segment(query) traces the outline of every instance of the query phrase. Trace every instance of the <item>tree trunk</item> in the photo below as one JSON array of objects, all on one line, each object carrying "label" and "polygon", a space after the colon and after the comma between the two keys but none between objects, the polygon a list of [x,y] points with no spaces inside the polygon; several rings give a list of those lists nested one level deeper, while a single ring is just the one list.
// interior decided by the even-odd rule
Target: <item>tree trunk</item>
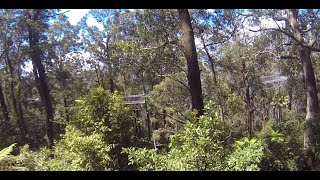
[{"label": "tree trunk", "polygon": [[104,50],[104,54],[106,57],[105,62],[107,66],[107,70],[109,78],[110,92],[113,93],[115,89],[114,84],[113,76],[113,72],[111,64],[110,53],[109,43],[111,39],[111,36],[108,36],[107,39],[106,45]]},{"label": "tree trunk", "polygon": [[[150,117],[148,109],[148,105],[146,101],[144,104],[146,112],[146,117],[147,115],[146,120],[146,122],[148,131],[148,135],[150,141],[151,139],[151,124]],[[143,92],[146,96],[147,92],[144,79],[144,75],[142,72],[141,80],[142,82]]]},{"label": "tree trunk", "polygon": [[24,116],[23,107],[22,108],[21,93],[21,75],[20,66],[17,71],[18,81],[19,79],[18,88],[18,92],[17,97],[19,113],[21,121],[22,126],[25,132],[26,136],[27,144],[29,141],[29,137],[28,130]]},{"label": "tree trunk", "polygon": [[100,86],[104,87],[104,84],[102,80],[100,83],[99,71],[99,67],[98,69],[99,65],[97,68],[97,65],[93,66],[95,67],[95,70],[97,81],[98,86]]},{"label": "tree trunk", "polygon": [[278,125],[280,123],[282,118],[281,113],[281,107],[278,107],[278,116],[277,114],[278,118]]},{"label": "tree trunk", "polygon": [[4,118],[5,121],[8,122],[10,121],[10,119],[7,105],[6,104],[4,95],[1,82],[0,80],[0,100],[1,108]]},{"label": "tree trunk", "polygon": [[220,111],[221,121],[223,125],[225,125],[225,121],[224,114],[225,114],[224,107],[223,105],[220,105],[220,109],[219,107]]},{"label": "tree trunk", "polygon": [[151,140],[151,129],[150,116],[148,110],[146,114],[147,115],[146,119],[147,123],[148,133],[149,140]]},{"label": "tree trunk", "polygon": [[66,118],[66,122],[69,123],[70,121],[70,119],[68,109],[67,99],[65,93],[64,95],[64,105]]},{"label": "tree trunk", "polygon": [[288,95],[288,109],[291,110],[292,110],[292,92],[293,91],[289,90]]},{"label": "tree trunk", "polygon": [[248,83],[246,85],[245,91],[246,107],[245,105],[247,116],[247,124],[248,138],[251,139],[252,137],[252,117],[251,108],[250,93],[250,87]]},{"label": "tree trunk", "polygon": [[182,30],[182,39],[183,43],[184,55],[186,59],[188,68],[188,82],[190,89],[192,108],[198,111],[197,116],[199,116],[203,114],[204,104],[203,105],[202,90],[201,85],[200,72],[197,57],[196,46],[195,48],[194,34],[191,23],[191,19],[189,13],[187,9],[178,9],[178,12],[181,24]]},{"label": "tree trunk", "polygon": [[[306,90],[307,100],[306,119],[304,127],[304,151],[306,170],[314,170],[316,164],[315,157],[316,151],[315,153],[316,147],[314,126],[318,120],[318,114],[319,108],[317,94],[317,90],[314,72],[311,60],[310,54],[310,50],[300,45],[299,44],[298,49],[299,57],[303,68],[306,87],[307,91]],[[297,22],[298,16],[298,10],[287,9],[288,20],[290,24],[294,36],[300,43],[304,43],[304,39],[298,21]]]},{"label": "tree trunk", "polygon": [[112,77],[110,75],[109,79],[110,87],[110,92],[113,93],[114,91],[114,82]]},{"label": "tree trunk", "polygon": [[164,128],[166,125],[166,111],[167,110],[163,109],[163,120]]},{"label": "tree trunk", "polygon": [[[41,59],[42,53],[40,47],[40,31],[30,24],[28,24],[29,42],[31,53],[31,57],[33,64],[34,72],[36,80],[37,79],[39,88],[38,89],[40,96],[42,96],[42,101],[45,107],[46,113],[46,119],[45,123],[46,127],[46,132],[48,140],[48,147],[51,148],[53,147],[54,134],[53,123],[53,110],[49,89],[47,82],[47,79],[44,66],[42,63]],[[36,9],[34,14],[32,15],[31,16],[30,20],[34,23],[38,21],[41,21],[40,15],[41,11],[44,11],[41,9]]]},{"label": "tree trunk", "polygon": [[[251,83],[248,76],[249,76],[246,72],[246,67],[245,63],[242,63],[242,65],[243,81],[245,89],[244,96],[245,106],[245,110],[247,115],[246,122],[246,127],[248,134],[248,138],[251,139],[252,137],[252,114],[251,105],[250,88]],[[246,74],[248,75],[245,75]]]},{"label": "tree trunk", "polygon": [[208,58],[210,64],[211,70],[213,77],[213,79],[216,86],[217,84],[217,79],[215,70],[214,65],[214,61],[210,54],[206,44],[205,43],[203,36],[201,34],[201,40],[204,47],[204,49]]},{"label": "tree trunk", "polygon": [[264,126],[264,124],[265,120],[264,122],[265,116],[265,107],[263,103],[262,107],[261,118],[261,124],[263,128]]},{"label": "tree trunk", "polygon": [[[203,36],[201,35],[200,37],[203,45],[210,64],[211,70],[213,76],[213,80],[215,85],[218,90],[219,86],[219,85],[217,81],[217,77],[214,66],[214,61],[210,54],[208,49],[205,43]],[[224,125],[225,120],[223,119],[225,119],[224,114],[225,114],[224,112],[224,108],[219,91],[215,92],[217,93],[217,97],[216,98],[218,102],[220,109],[219,107],[220,111],[221,121]]]},{"label": "tree trunk", "polygon": [[[112,93],[113,93],[115,89],[114,86],[113,76],[111,75],[113,75],[112,70],[111,64],[112,63],[108,62],[108,67],[109,77],[110,91]],[[108,60],[109,62],[109,59]]]},{"label": "tree trunk", "polygon": [[[67,96],[66,91],[64,91],[63,94],[64,110],[65,109],[66,122],[69,123],[70,121],[70,117],[68,109]],[[63,89],[67,89],[67,83],[66,79],[63,79],[62,83]],[[62,72],[62,67],[61,70]]]},{"label": "tree trunk", "polygon": [[10,82],[9,80],[10,86],[11,98],[13,106],[14,111],[16,116],[17,123],[20,131],[21,139],[23,143],[27,143],[28,141],[26,137],[27,136],[27,132],[24,120],[23,114],[21,114],[19,109],[17,100],[14,89],[16,82],[15,84],[14,75],[14,70],[12,65],[11,60],[9,57],[9,46],[7,47],[8,49],[6,55],[6,63],[9,70],[10,76]]}]

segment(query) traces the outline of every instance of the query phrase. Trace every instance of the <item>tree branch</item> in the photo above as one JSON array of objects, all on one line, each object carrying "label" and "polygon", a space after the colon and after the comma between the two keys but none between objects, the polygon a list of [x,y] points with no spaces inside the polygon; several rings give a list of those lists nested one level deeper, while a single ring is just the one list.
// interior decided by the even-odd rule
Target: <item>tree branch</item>
[{"label": "tree branch", "polygon": [[[217,42],[213,42],[208,44],[203,44],[207,47],[208,46],[219,44],[222,44],[229,40],[234,36],[236,32],[238,27],[236,26],[226,38],[222,40]],[[245,17],[241,24],[243,24],[245,20],[247,17]]]},{"label": "tree branch", "polygon": [[70,11],[71,10],[67,10],[67,11],[59,13],[55,13],[54,15],[50,15],[44,16],[48,18],[54,17],[58,15],[66,13]]},{"label": "tree branch", "polygon": [[160,75],[156,73],[157,76],[163,77],[167,77],[177,82],[183,86],[184,87],[190,92],[190,90],[189,86],[188,86],[183,82],[179,80],[172,77],[173,76],[165,75]]},{"label": "tree branch", "polygon": [[[278,21],[274,18],[271,19],[276,23],[276,24],[279,29],[281,28],[277,22]],[[283,19],[279,20],[282,21],[282,20]]]},{"label": "tree branch", "polygon": [[306,30],[302,30],[302,33],[303,35],[313,30],[320,29],[320,27],[312,27]]},{"label": "tree branch", "polygon": [[294,56],[280,56],[280,59],[300,59],[298,57]]},{"label": "tree branch", "polygon": [[6,50],[8,49],[4,50],[0,56],[0,59],[2,59],[3,55],[8,51]]},{"label": "tree branch", "polygon": [[274,16],[272,19],[275,21],[288,21],[287,18],[278,16]]},{"label": "tree branch", "polygon": [[300,45],[312,51],[320,52],[320,49],[318,48],[310,47],[310,45],[307,45],[302,43],[291,34],[290,33],[285,31],[281,29],[275,28],[267,28],[267,29],[251,30],[252,29],[248,30],[252,32],[269,31],[277,31],[282,33],[288,36],[294,40]]},{"label": "tree branch", "polygon": [[168,114],[160,113],[156,113],[159,115],[164,115],[171,118],[172,119],[180,123],[185,124],[187,123],[184,121],[178,120],[180,119],[175,118],[172,116]]},{"label": "tree branch", "polygon": [[169,107],[171,108],[178,113],[184,118],[189,121],[190,121],[192,120],[188,117],[184,115],[183,114],[181,111],[173,107]]},{"label": "tree branch", "polygon": [[70,10],[67,10],[67,11],[59,13],[56,13],[56,15],[62,14],[70,12]]}]

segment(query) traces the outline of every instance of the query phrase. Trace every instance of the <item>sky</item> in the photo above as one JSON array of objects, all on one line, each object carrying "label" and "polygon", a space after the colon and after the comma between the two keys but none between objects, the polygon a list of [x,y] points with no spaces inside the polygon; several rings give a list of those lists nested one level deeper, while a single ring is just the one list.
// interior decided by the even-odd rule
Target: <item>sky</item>
[{"label": "sky", "polygon": [[[81,19],[84,15],[89,12],[89,9],[61,9],[61,12],[64,12],[69,11],[64,15],[68,16],[69,21],[72,25],[76,25]],[[100,29],[98,30],[103,30],[103,26],[97,22],[94,18],[89,16],[87,22],[88,26],[96,26]],[[267,27],[276,27],[276,24],[270,20],[268,20],[264,19],[263,21],[262,19],[262,26]],[[248,22],[244,22],[244,24],[246,27],[244,31],[245,31],[253,35],[255,33],[247,31],[250,29],[259,29],[259,27],[251,27],[248,25]],[[199,39],[195,39],[195,43],[196,45],[200,45],[200,41]],[[27,69],[30,69],[31,72],[32,67],[31,69],[32,64],[31,63],[26,66],[28,66]],[[281,24],[280,22],[280,26],[283,26],[282,22]]]},{"label": "sky", "polygon": [[[89,9],[62,9],[62,12],[70,11],[69,12],[65,13],[68,17],[70,22],[72,25],[76,25],[81,19],[85,14],[89,12]],[[97,22],[94,18],[89,16],[87,22],[89,26],[97,26],[101,31],[103,28],[103,26]],[[262,22],[262,26],[270,28],[272,27],[276,28],[277,27],[275,23],[271,20],[263,19]],[[248,24],[247,19],[244,23],[244,25],[248,28],[245,28],[245,31],[247,31],[250,29],[259,29],[259,27],[249,27],[251,26],[247,25],[247,22]],[[280,23],[280,26],[283,26],[283,23]]]},{"label": "sky", "polygon": [[[89,9],[62,9],[61,11],[63,12],[70,11],[64,14],[67,16],[68,16],[69,21],[72,25],[76,25],[81,19],[85,14],[89,12]],[[94,18],[89,16],[87,22],[89,26],[97,26],[101,31],[103,28],[103,26],[97,22]]]}]

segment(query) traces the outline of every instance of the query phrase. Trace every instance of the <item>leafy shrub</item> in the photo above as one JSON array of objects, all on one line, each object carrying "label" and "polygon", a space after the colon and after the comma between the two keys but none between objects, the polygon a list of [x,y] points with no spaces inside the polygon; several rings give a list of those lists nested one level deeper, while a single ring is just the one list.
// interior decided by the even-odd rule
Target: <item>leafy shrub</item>
[{"label": "leafy shrub", "polygon": [[109,155],[112,160],[112,169],[117,169],[124,170],[131,167],[127,167],[128,162],[128,158],[126,154],[121,154],[122,147],[129,147],[133,145],[134,139],[133,128],[131,125],[133,120],[131,115],[130,108],[124,105],[122,97],[116,93],[111,93],[101,87],[97,87],[99,88],[94,89],[90,94],[77,101],[77,105],[74,109],[76,112],[71,121],[70,125],[78,129],[86,135],[97,134],[103,135],[104,142],[110,146],[110,151]]},{"label": "leafy shrub", "polygon": [[211,113],[215,109],[211,109],[208,114],[196,118],[193,116],[191,121],[186,124],[183,130],[174,135],[170,136],[169,151],[167,154],[160,153],[154,149],[149,150],[140,148],[141,149],[129,148],[124,149],[124,153],[128,153],[129,155],[130,164],[138,165],[139,170],[224,170],[224,162],[227,152],[224,147],[222,127],[218,120],[216,113]]},{"label": "leafy shrub", "polygon": [[[274,121],[268,121],[258,135],[260,138],[265,139],[266,144],[267,144],[265,156],[261,162],[261,170],[274,170],[272,171],[280,170],[289,170],[293,171],[299,169],[299,164],[304,164],[300,161],[302,160],[303,140],[303,124],[293,118],[294,119],[285,119],[279,123],[275,123]],[[285,117],[290,117],[289,115]]]},{"label": "leafy shrub", "polygon": [[32,170],[110,170],[119,169],[121,170],[127,168],[128,158],[126,154],[121,154],[122,147],[128,147],[132,145],[132,137],[130,109],[124,106],[121,96],[117,94],[112,94],[100,87],[95,89],[89,94],[81,99],[76,101],[76,106],[72,109],[75,113],[70,122],[66,128],[66,132],[61,139],[56,142],[53,151],[47,148],[43,148],[37,152],[32,152],[25,147],[22,154],[25,160],[25,164]]},{"label": "leafy shrub", "polygon": [[10,153],[14,150],[13,149],[16,145],[16,143],[13,144],[5,148],[0,151],[0,163],[4,160],[9,157]]},{"label": "leafy shrub", "polygon": [[110,148],[105,144],[102,136],[96,133],[89,136],[85,135],[78,130],[67,125],[66,135],[65,133],[60,141],[56,142],[55,146],[53,151],[47,148],[43,148],[37,152],[33,152],[28,150],[28,146],[24,147],[21,152],[21,156],[24,158],[25,164],[29,169],[34,170],[49,170],[53,171],[64,170],[70,171],[85,170],[104,170],[108,167],[110,163],[110,159],[109,155]]},{"label": "leafy shrub", "polygon": [[233,152],[229,156],[227,160],[227,166],[226,170],[243,171],[256,171],[260,170],[260,169],[259,165],[264,155],[264,150],[266,145],[263,140],[256,139],[254,138],[250,140],[246,137],[240,141],[236,141],[235,144],[235,148]]},{"label": "leafy shrub", "polygon": [[21,158],[20,160],[19,156],[15,156],[11,155],[16,145],[16,143],[13,144],[5,148],[0,151],[0,170],[3,171],[3,170],[8,171],[12,171],[29,170],[25,167],[21,166]]}]

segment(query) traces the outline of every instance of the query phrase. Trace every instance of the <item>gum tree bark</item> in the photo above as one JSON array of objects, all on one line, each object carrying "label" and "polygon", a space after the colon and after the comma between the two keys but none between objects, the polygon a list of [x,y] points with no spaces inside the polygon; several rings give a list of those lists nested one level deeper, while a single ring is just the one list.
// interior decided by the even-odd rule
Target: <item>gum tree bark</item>
[{"label": "gum tree bark", "polygon": [[201,85],[200,72],[197,58],[197,54],[195,45],[193,28],[192,28],[190,15],[187,9],[177,9],[178,12],[180,20],[182,31],[182,38],[184,53],[185,58],[186,58],[188,70],[188,84],[190,88],[191,99],[192,105],[192,109],[194,109],[198,111],[197,116],[199,116],[203,114],[204,104],[203,105],[202,90]]}]

